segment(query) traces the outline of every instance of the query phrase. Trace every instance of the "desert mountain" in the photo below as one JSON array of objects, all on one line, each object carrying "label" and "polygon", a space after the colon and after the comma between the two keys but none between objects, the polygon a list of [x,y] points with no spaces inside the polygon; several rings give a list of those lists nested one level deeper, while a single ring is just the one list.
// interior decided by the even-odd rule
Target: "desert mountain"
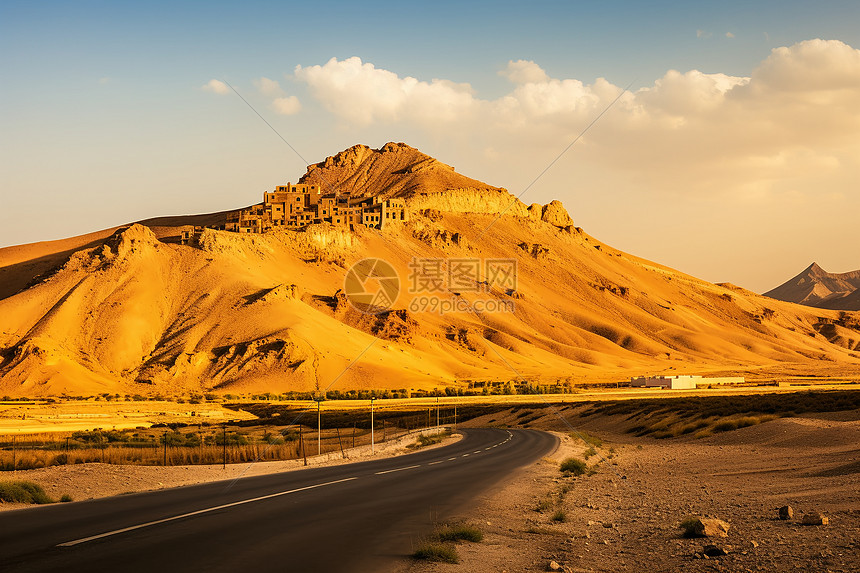
[{"label": "desert mountain", "polygon": [[766,293],[765,296],[780,300],[797,303],[813,307],[840,310],[860,310],[860,270],[843,273],[827,273],[815,262],[803,271],[788,281]]},{"label": "desert mountain", "polygon": [[[857,314],[810,308],[769,298],[729,285],[715,285],[611,248],[575,227],[560,202],[526,207],[504,190],[460,176],[452,169],[403,144],[389,144],[378,150],[355,146],[309,169],[306,178],[316,175],[356,193],[404,197],[411,210],[410,221],[388,223],[383,230],[318,224],[296,229],[280,227],[266,234],[241,234],[205,228],[194,246],[173,240],[187,219],[160,220],[64,241],[0,249],[0,393],[14,395],[174,392],[210,390],[229,392],[372,388],[428,388],[479,381],[527,380],[539,383],[613,381],[650,372],[722,373],[741,372],[755,376],[789,372],[841,374],[860,371],[860,318]],[[350,266],[370,256],[390,262],[401,282],[391,310],[375,315],[362,314],[353,308],[342,291]],[[477,261],[481,269],[488,260],[516,262],[515,283],[497,284],[486,278],[450,284],[449,270],[460,261]],[[419,261],[442,261],[441,285],[419,284],[414,265]],[[440,313],[433,298],[458,309]]]}]

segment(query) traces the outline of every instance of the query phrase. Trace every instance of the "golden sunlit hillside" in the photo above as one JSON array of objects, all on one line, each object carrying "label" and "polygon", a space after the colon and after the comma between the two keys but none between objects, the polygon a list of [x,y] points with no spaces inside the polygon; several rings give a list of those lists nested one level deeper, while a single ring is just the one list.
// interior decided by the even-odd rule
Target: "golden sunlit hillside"
[{"label": "golden sunlit hillside", "polygon": [[[856,313],[818,309],[770,299],[731,285],[715,285],[611,248],[575,227],[560,203],[527,207],[504,190],[475,181],[403,144],[389,144],[377,151],[358,145],[310,168],[302,181],[316,180],[360,196],[379,194],[406,199],[410,220],[387,223],[383,229],[315,224],[295,230],[282,227],[261,235],[204,229],[192,245],[175,242],[181,224],[210,224],[224,217],[173,218],[57,242],[0,249],[0,273],[6,289],[0,302],[0,393],[27,396],[111,392],[168,394],[204,390],[232,392],[378,388],[430,388],[476,380],[506,381],[522,378],[540,383],[614,381],[645,373],[778,372],[856,375],[860,370],[860,316]],[[439,299],[469,310],[440,314],[422,303],[427,294],[414,286],[414,260],[516,260],[516,283],[505,288],[480,282],[432,293]],[[382,258],[396,268],[402,287],[392,309],[375,316],[357,312],[342,291],[349,266],[368,257]]]}]

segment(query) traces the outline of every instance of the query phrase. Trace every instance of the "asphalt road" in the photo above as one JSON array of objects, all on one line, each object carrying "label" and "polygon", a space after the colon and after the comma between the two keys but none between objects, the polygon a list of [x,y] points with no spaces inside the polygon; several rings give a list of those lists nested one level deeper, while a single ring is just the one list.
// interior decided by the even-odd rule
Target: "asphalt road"
[{"label": "asphalt road", "polygon": [[0,571],[29,572],[208,572],[349,572],[382,571],[410,551],[418,537],[430,531],[433,524],[469,503],[477,494],[498,483],[517,468],[533,462],[554,449],[558,440],[550,434],[529,430],[469,429],[462,440],[449,446],[397,457],[324,468],[319,468],[66,504],[60,504],[0,513]]}]

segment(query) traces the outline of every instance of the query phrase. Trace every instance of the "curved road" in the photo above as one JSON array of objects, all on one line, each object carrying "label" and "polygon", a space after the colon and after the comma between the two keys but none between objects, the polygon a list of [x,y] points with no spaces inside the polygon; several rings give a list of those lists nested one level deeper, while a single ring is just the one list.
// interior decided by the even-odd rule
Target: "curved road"
[{"label": "curved road", "polygon": [[322,468],[317,468],[67,504],[61,504],[0,513],[0,571],[40,572],[109,571],[160,573],[178,571],[249,572],[381,571],[408,552],[419,535],[428,532],[436,519],[443,519],[517,468],[533,462],[557,447],[555,436],[534,430],[461,429],[465,439],[449,446],[397,457]]}]

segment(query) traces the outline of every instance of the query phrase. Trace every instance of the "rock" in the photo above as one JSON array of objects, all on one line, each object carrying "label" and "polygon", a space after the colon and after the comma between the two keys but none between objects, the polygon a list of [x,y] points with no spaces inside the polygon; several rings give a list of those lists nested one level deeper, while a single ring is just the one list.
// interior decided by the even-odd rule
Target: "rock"
[{"label": "rock", "polygon": [[717,557],[724,556],[729,553],[724,549],[715,545],[707,545],[702,549],[702,554],[709,557]]},{"label": "rock", "polygon": [[547,571],[563,571],[563,569],[561,565],[552,559],[547,566]]},{"label": "rock", "polygon": [[557,200],[553,200],[542,208],[541,219],[545,222],[549,223],[557,227],[567,227],[573,225],[573,221],[563,206],[561,202]]},{"label": "rock", "polygon": [[802,525],[829,525],[829,518],[820,513],[816,512],[812,512],[804,515],[802,519]]},{"label": "rock", "polygon": [[788,520],[792,519],[794,514],[793,509],[790,505],[786,505],[779,508],[778,513],[780,520]]},{"label": "rock", "polygon": [[727,537],[730,526],[727,522],[714,518],[693,518],[682,523],[682,528],[685,530],[684,535],[688,537]]}]

